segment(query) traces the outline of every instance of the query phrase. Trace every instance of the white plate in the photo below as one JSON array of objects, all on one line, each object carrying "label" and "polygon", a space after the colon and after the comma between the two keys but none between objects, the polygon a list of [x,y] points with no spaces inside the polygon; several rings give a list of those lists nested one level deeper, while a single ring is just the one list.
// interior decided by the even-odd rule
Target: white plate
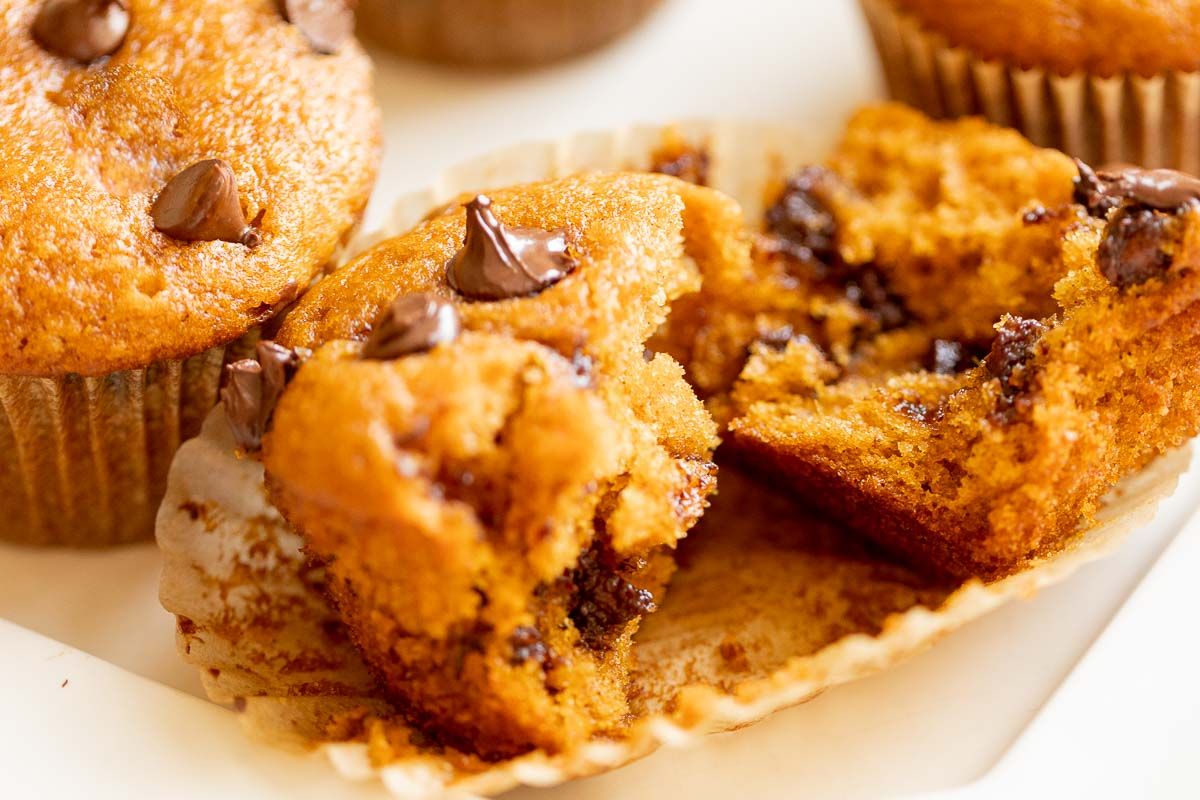
[{"label": "white plate", "polygon": [[[157,555],[149,545],[105,553],[40,552],[0,547],[0,709],[0,780],[4,797],[353,797],[320,762],[279,753],[245,741],[231,714],[187,695],[201,695],[197,676],[175,656],[172,620],[156,603]],[[510,797],[679,797],[840,798],[892,796],[964,785],[984,775],[1025,728],[1191,513],[1200,494],[1200,472],[1194,467],[1152,523],[1113,556],[1027,603],[1010,606],[948,638],[932,651],[884,674],[838,689],[745,731],[719,736],[690,751],[661,753],[620,771],[549,791],[522,790]],[[650,24],[608,51],[555,69],[503,75],[459,72],[381,57],[377,88],[385,111],[388,153],[367,225],[375,225],[392,198],[421,185],[443,167],[511,143],[642,121],[719,116],[806,122],[826,133],[838,129],[852,108],[879,95],[869,43],[852,0],[675,0]],[[1178,637],[1189,629],[1188,619],[1156,618],[1159,637]],[[1125,734],[1121,718],[1106,718],[1114,737]],[[1195,697],[1195,684],[1177,687]]]}]

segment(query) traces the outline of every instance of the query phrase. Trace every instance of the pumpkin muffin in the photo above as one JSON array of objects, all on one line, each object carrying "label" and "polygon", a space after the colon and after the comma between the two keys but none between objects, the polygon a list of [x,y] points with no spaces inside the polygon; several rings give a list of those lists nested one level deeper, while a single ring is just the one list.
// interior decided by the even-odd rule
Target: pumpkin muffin
[{"label": "pumpkin muffin", "polygon": [[1195,172],[1200,166],[1200,107],[1196,95],[1196,74],[1200,67],[1200,4],[1194,0],[1036,0],[1027,3],[1016,0],[862,0],[893,95],[938,116],[984,114],[997,123],[1017,126],[1036,143],[1056,147],[1095,163],[1127,162],[1149,167],[1168,166]]},{"label": "pumpkin muffin", "polygon": [[222,361],[324,268],[360,216],[375,175],[379,144],[378,115],[371,98],[370,65],[351,37],[352,18],[334,3],[319,14],[310,4],[233,0],[163,4],[138,0],[0,0],[0,108],[4,108],[0,258],[0,505],[6,512],[0,537],[24,543],[100,545],[150,537],[168,463],[179,442],[193,435],[215,399]]},{"label": "pumpkin muffin", "polygon": [[[645,342],[666,318],[672,300],[698,287],[696,264],[687,254],[686,184],[669,177],[620,174],[581,176],[491,192],[445,209],[403,236],[383,242],[321,282],[287,315],[271,353],[260,347],[260,362],[234,364],[226,403],[242,446],[250,450],[269,420],[262,456],[272,500],[331,578],[331,598],[367,660],[420,727],[439,740],[487,758],[509,757],[538,747],[552,753],[593,736],[619,732],[627,719],[631,639],[641,616],[653,610],[673,567],[670,552],[700,516],[715,485],[715,426],[670,356],[646,352]],[[256,399],[269,398],[310,347],[316,351],[297,371],[272,412]]]},{"label": "pumpkin muffin", "polygon": [[555,61],[596,49],[634,28],[661,4],[661,0],[359,0],[357,11],[360,32],[365,37],[408,56],[474,66],[531,66]]},{"label": "pumpkin muffin", "polygon": [[972,120],[938,124],[896,106],[859,113],[826,167],[787,183],[778,201],[793,211],[782,228],[777,203],[763,227],[794,271],[870,311],[859,282],[866,269],[877,275],[895,309],[891,324],[862,327],[839,349],[821,336],[800,335],[750,344],[750,357],[724,401],[733,449],[752,467],[784,481],[806,499],[921,566],[960,577],[998,577],[1064,544],[1119,479],[1196,434],[1200,423],[1200,235],[1197,230],[1200,181],[1178,172],[1133,169],[1098,173],[1055,152],[1039,150],[1013,133]]}]

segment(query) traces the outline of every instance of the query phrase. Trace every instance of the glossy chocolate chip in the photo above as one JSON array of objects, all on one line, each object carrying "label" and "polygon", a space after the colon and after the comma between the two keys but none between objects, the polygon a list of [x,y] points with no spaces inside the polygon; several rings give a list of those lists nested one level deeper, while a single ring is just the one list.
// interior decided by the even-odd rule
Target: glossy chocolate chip
[{"label": "glossy chocolate chip", "polygon": [[225,382],[219,393],[236,445],[245,452],[256,452],[260,447],[278,399],[297,368],[310,353],[303,349],[290,349],[271,341],[262,341],[257,344],[255,358],[242,359],[225,366]]},{"label": "glossy chocolate chip", "polygon": [[466,204],[466,232],[463,246],[447,265],[447,275],[450,285],[463,296],[475,300],[497,300],[528,296],[544,290],[561,280],[575,268],[577,262],[568,254],[565,232],[529,228],[507,228],[494,215],[489,197],[480,195]]},{"label": "glossy chocolate chip", "polygon": [[1076,158],[1076,164],[1079,174],[1075,181],[1074,200],[1084,206],[1093,217],[1105,218],[1112,209],[1126,202],[1163,211],[1172,211],[1200,201],[1200,179],[1182,172],[1166,169],[1141,169],[1135,167],[1095,170]]},{"label": "glossy chocolate chip", "polygon": [[837,221],[822,196],[835,178],[826,168],[806,167],[789,180],[784,190],[766,213],[767,228],[785,253],[800,260],[816,259],[830,264],[837,260]]},{"label": "glossy chocolate chip", "polygon": [[1039,320],[1010,316],[1005,316],[999,325],[990,351],[984,360],[984,366],[992,376],[1000,381],[1001,392],[991,416],[992,421],[1001,424],[1011,422],[1021,410],[1029,404],[1028,393],[1032,385],[1030,369],[1028,363],[1036,353],[1037,343],[1050,327]]},{"label": "glossy chocolate chip", "polygon": [[45,0],[33,22],[33,36],[41,46],[52,53],[84,63],[88,63],[113,53],[122,45],[130,25],[130,15],[127,0]]},{"label": "glossy chocolate chip", "polygon": [[432,295],[421,293],[397,297],[379,316],[364,346],[363,358],[389,360],[428,350],[438,345],[455,341],[461,330],[461,322],[457,310],[450,302]]},{"label": "glossy chocolate chip", "polygon": [[1175,235],[1178,220],[1176,216],[1141,206],[1124,206],[1109,220],[1097,253],[1097,266],[1108,281],[1119,288],[1140,284],[1154,277],[1163,275],[1171,266],[1172,260],[1168,247]]},{"label": "glossy chocolate chip", "polygon": [[283,17],[303,33],[315,51],[325,54],[335,54],[353,33],[354,21],[353,5],[345,0],[280,0],[280,9]]},{"label": "glossy chocolate chip", "polygon": [[209,158],[192,165],[172,178],[157,197],[151,209],[151,214],[156,228],[171,237],[186,241],[211,241],[218,240],[237,243],[253,248],[261,244],[261,238],[257,231],[247,225],[241,206],[233,170],[226,162]]}]

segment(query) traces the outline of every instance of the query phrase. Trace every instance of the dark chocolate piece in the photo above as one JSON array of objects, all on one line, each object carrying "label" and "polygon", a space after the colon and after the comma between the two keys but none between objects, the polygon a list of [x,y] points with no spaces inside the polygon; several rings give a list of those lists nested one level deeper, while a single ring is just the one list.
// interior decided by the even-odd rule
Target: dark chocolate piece
[{"label": "dark chocolate piece", "polygon": [[1031,373],[1027,363],[1035,355],[1037,343],[1049,328],[1047,324],[1037,320],[1005,315],[1001,322],[989,353],[983,363],[988,372],[1001,383],[1001,395],[992,414],[993,421],[1000,423],[1010,422],[1028,403],[1027,392],[1031,387]]},{"label": "dark chocolate piece", "polygon": [[236,444],[246,453],[259,450],[279,398],[297,368],[310,353],[303,349],[290,349],[269,341],[260,341],[256,348],[256,357],[239,360],[226,366],[226,378],[220,394]]},{"label": "dark chocolate piece", "polygon": [[766,213],[767,228],[785,253],[801,261],[817,260],[833,264],[837,259],[837,220],[821,196],[827,185],[834,177],[826,168],[811,166],[803,169],[788,181],[783,192]]},{"label": "dark chocolate piece", "polygon": [[881,331],[888,331],[903,326],[912,318],[902,298],[892,292],[883,273],[871,264],[849,268],[844,279],[845,293],[847,298],[861,307],[876,320]]},{"label": "dark chocolate piece", "polygon": [[353,4],[344,0],[280,0],[280,10],[285,20],[295,25],[308,40],[314,50],[323,54],[334,54],[349,40],[353,32],[354,22]]},{"label": "dark chocolate piece", "polygon": [[580,634],[582,640],[588,647],[599,648],[608,644],[607,639],[616,630],[637,617],[655,611],[657,607],[650,591],[637,587],[620,574],[620,565],[611,563],[614,559],[596,543],[590,549],[582,553],[575,568],[568,571],[562,580],[573,589],[575,596],[574,605],[569,613]]},{"label": "dark chocolate piece", "polygon": [[113,53],[121,46],[130,26],[130,15],[127,0],[45,0],[33,22],[32,35],[42,47],[55,54],[86,64]]},{"label": "dark chocolate piece", "polygon": [[1097,266],[1108,281],[1119,288],[1140,284],[1154,277],[1163,275],[1171,266],[1172,256],[1165,246],[1172,241],[1177,220],[1175,216],[1137,205],[1123,207],[1109,220],[1097,252]]},{"label": "dark chocolate piece", "polygon": [[545,643],[540,633],[534,626],[518,626],[510,636],[510,643],[512,647],[511,663],[517,666],[531,660],[544,670],[552,670],[559,662],[558,657],[552,647]]},{"label": "dark chocolate piece", "polygon": [[430,294],[400,295],[386,307],[374,324],[362,352],[364,358],[386,360],[395,359],[411,354],[426,351],[438,345],[454,341],[461,331],[461,322],[457,310],[452,303]]},{"label": "dark chocolate piece", "polygon": [[257,247],[261,242],[260,234],[247,224],[239,199],[235,176],[229,164],[219,159],[208,159],[193,164],[170,180],[157,197],[150,211],[155,227],[166,235],[185,241],[223,241],[242,244],[249,248]]},{"label": "dark chocolate piece", "polygon": [[568,254],[565,232],[527,228],[509,228],[500,223],[492,211],[490,198],[479,195],[466,205],[466,232],[463,246],[447,265],[447,274],[450,285],[466,298],[477,300],[502,300],[536,294],[561,280],[575,268],[577,262]]},{"label": "dark chocolate piece", "polygon": [[1173,211],[1200,201],[1200,179],[1182,172],[1166,169],[1142,169],[1134,167],[1096,171],[1080,160],[1075,159],[1079,174],[1075,181],[1074,200],[1085,206],[1092,217],[1105,218],[1112,209],[1125,202],[1165,211]]}]

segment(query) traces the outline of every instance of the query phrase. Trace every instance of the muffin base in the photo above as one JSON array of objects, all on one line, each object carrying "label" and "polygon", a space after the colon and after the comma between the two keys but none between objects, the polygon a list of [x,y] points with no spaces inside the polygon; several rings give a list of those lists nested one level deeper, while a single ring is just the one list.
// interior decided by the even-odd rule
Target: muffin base
[{"label": "muffin base", "polygon": [[171,460],[181,443],[196,435],[204,418],[215,403],[224,362],[247,351],[258,338],[257,329],[236,342],[183,359],[156,362],[144,368],[91,377],[72,374],[50,377],[0,375],[0,541],[39,546],[101,547],[151,539]]},{"label": "muffin base", "polygon": [[360,0],[357,12],[359,35],[414,57],[462,64],[519,66],[551,62],[599,47],[631,29],[660,4],[662,0]]},{"label": "muffin base", "polygon": [[925,29],[917,19],[896,9],[892,0],[859,0],[877,48],[890,95],[936,117],[983,116],[996,123],[1016,128],[1036,144],[1059,149],[1093,164],[1123,162],[1149,167],[1169,167],[1193,173],[1200,171],[1200,73],[1175,71],[1148,77],[1127,73],[1102,78],[1081,71],[1062,76],[1039,68],[1025,69],[977,56],[963,48],[952,46],[940,35]]}]

